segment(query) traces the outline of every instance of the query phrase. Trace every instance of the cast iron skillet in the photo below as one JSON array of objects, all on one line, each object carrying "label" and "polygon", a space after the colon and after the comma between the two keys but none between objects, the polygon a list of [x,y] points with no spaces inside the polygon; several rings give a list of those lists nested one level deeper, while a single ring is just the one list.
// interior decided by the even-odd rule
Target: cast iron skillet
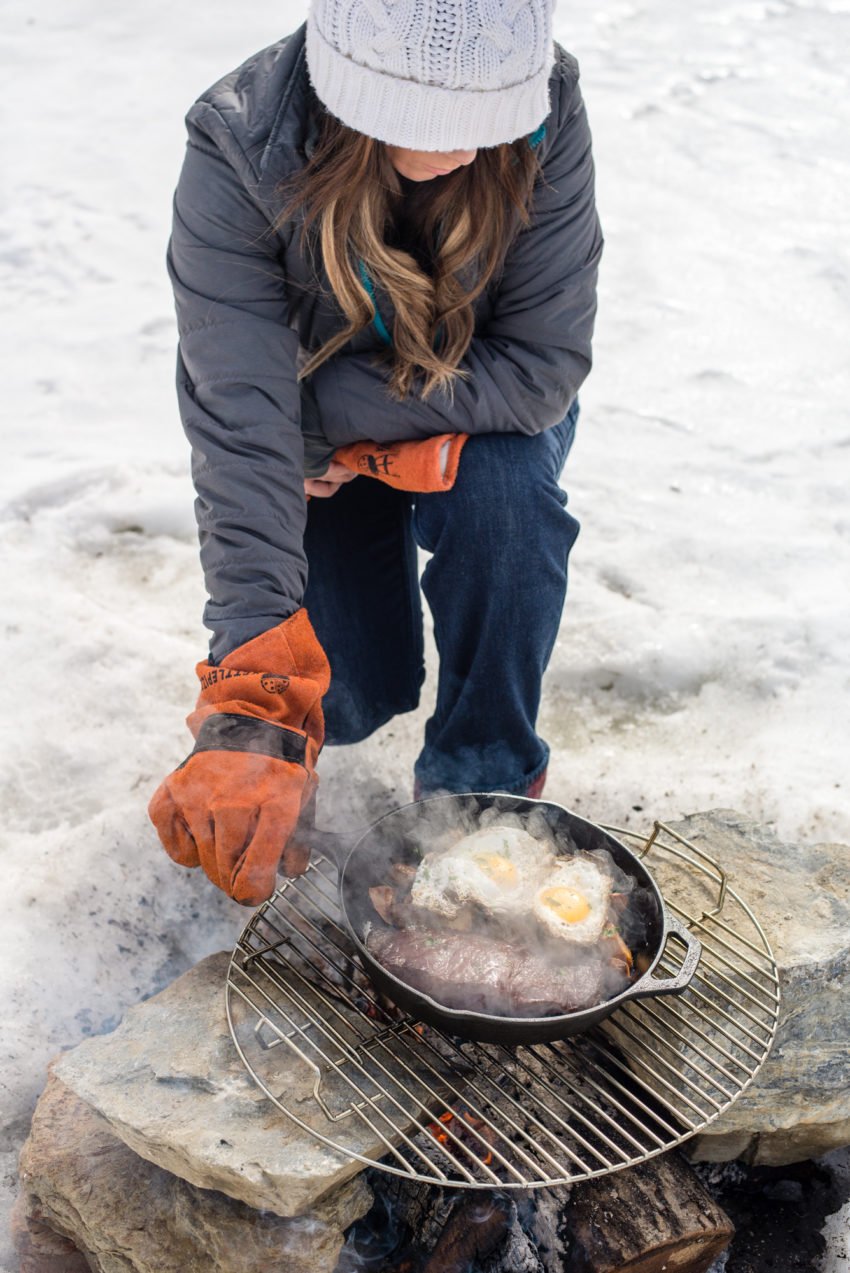
[{"label": "cast iron skillet", "polygon": [[[517,1045],[552,1041],[575,1035],[597,1024],[629,1000],[683,991],[691,981],[701,956],[701,944],[665,907],[657,885],[639,858],[612,835],[561,806],[544,801],[498,793],[471,793],[432,797],[395,809],[368,828],[350,848],[343,836],[314,829],[299,830],[299,841],[330,858],[338,868],[340,908],[365,971],[376,988],[416,1018],[454,1035],[478,1041]],[[524,814],[540,809],[554,834],[556,853],[560,832],[584,850],[607,849],[618,866],[645,890],[649,913],[645,915],[647,940],[640,952],[650,961],[645,972],[621,993],[589,1008],[560,1015],[533,1018],[501,1016],[445,1007],[425,993],[410,986],[383,967],[364,945],[369,926],[385,926],[370,901],[369,888],[386,882],[391,863],[419,864],[421,847],[428,851],[423,829],[435,826],[438,830],[470,826],[482,812],[493,807],[501,814]],[[670,934],[686,947],[681,969],[672,977],[655,977],[654,971]],[[561,851],[569,857],[570,848]]]}]

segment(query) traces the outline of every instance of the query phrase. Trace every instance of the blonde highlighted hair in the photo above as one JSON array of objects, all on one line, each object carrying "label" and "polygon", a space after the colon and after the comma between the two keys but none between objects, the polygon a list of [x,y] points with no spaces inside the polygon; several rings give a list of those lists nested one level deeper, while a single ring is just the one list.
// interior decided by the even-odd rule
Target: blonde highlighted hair
[{"label": "blonde highlighted hair", "polygon": [[318,279],[315,254],[318,250],[334,295],[346,317],[347,325],[307,358],[299,372],[299,381],[314,371],[374,319],[374,307],[361,272],[361,262],[372,281],[388,293],[396,310],[391,345],[375,356],[390,365],[389,392],[401,401],[420,378],[423,401],[439,386],[450,392],[456,378],[470,374],[459,366],[474,334],[473,302],[499,274],[516,232],[529,224],[531,196],[541,166],[527,138],[479,150],[474,160],[441,178],[420,183],[406,207],[415,232],[433,261],[433,275],[426,272],[409,252],[388,245],[387,238],[404,195],[386,144],[349,128],[325,110],[317,145],[304,167],[277,188],[279,196],[288,196],[273,225],[277,230],[299,210],[303,216],[301,247]]}]

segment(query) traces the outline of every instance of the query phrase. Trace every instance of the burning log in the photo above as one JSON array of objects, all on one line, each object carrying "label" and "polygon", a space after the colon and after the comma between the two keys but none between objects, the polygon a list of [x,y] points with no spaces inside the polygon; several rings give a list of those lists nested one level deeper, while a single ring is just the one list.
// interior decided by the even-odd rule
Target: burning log
[{"label": "burning log", "polygon": [[465,1273],[471,1266],[492,1254],[504,1241],[511,1218],[510,1203],[501,1195],[486,1195],[482,1197],[470,1197],[455,1207],[421,1273]]},{"label": "burning log", "polygon": [[677,1153],[668,1153],[632,1168],[583,1183],[573,1189],[565,1217],[570,1236],[570,1253],[562,1273],[615,1273],[627,1269],[629,1273],[655,1273],[674,1269],[682,1273],[704,1273],[727,1247],[734,1234],[734,1226],[685,1161]]},{"label": "burning log", "polygon": [[[371,1177],[373,1184],[383,1196],[384,1215],[391,1217],[395,1230],[391,1255],[373,1266],[382,1273],[464,1273],[473,1268],[479,1273],[541,1273],[542,1267],[534,1250],[533,1241],[525,1235],[518,1221],[516,1201],[501,1193],[469,1193],[461,1189],[442,1188],[394,1177]],[[374,1267],[361,1257],[353,1266],[342,1262],[340,1268],[348,1273]]]},{"label": "burning log", "polygon": [[605,1273],[660,1273],[674,1269],[681,1273],[705,1273],[735,1235],[733,1225],[682,1157],[672,1152],[638,1166],[570,1187],[520,1192],[514,1197],[498,1192],[471,1195],[460,1189],[443,1189],[394,1177],[372,1178],[372,1186],[385,1192],[389,1211],[410,1235],[400,1262],[381,1265],[383,1273],[410,1273],[404,1266],[413,1248],[420,1253],[414,1267],[422,1273],[462,1273],[471,1268],[503,1273]]}]

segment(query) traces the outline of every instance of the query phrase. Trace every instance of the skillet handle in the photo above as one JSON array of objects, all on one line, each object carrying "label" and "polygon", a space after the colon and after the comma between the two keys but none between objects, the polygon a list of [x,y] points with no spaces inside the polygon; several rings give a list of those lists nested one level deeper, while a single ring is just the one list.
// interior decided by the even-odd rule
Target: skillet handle
[{"label": "skillet handle", "polygon": [[702,946],[698,939],[675,917],[665,907],[665,919],[667,935],[674,934],[687,946],[682,964],[678,972],[668,977],[657,977],[649,970],[624,994],[623,999],[637,998],[653,995],[679,993],[687,987],[694,976],[702,954]]}]

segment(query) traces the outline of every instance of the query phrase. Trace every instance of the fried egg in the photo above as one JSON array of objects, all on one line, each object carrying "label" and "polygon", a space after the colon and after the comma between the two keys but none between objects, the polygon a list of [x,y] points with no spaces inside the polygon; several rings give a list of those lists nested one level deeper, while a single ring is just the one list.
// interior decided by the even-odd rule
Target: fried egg
[{"label": "fried egg", "polygon": [[559,859],[536,892],[533,901],[533,913],[539,922],[551,936],[574,943],[588,944],[598,941],[606,921],[612,880],[589,859],[575,858]]},{"label": "fried egg", "polygon": [[533,895],[554,865],[555,860],[551,850],[520,828],[495,825],[468,835],[447,849],[423,858],[411,889],[411,902],[452,920],[466,904],[474,903],[488,911],[514,914],[530,910]]}]

